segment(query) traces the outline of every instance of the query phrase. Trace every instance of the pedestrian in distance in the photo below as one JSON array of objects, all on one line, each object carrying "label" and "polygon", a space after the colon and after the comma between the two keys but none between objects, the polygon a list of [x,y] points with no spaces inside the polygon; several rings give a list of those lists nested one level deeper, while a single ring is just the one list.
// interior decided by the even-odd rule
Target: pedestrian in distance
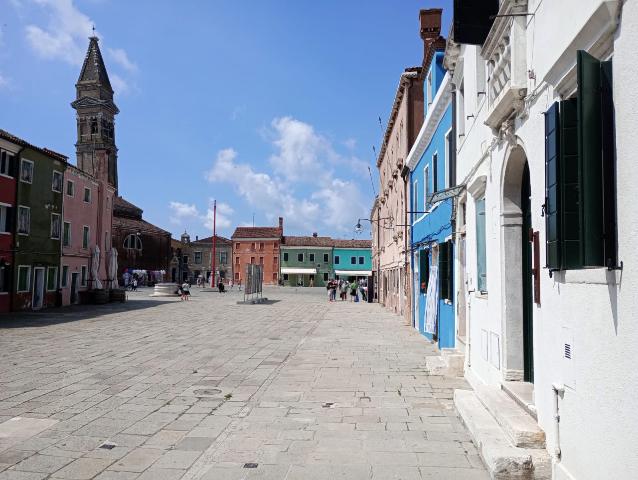
[{"label": "pedestrian in distance", "polygon": [[347,300],[348,282],[344,280],[340,280],[340,297],[341,301],[345,301]]},{"label": "pedestrian in distance", "polygon": [[132,283],[132,291],[137,291],[137,288],[138,282],[136,277],[134,277]]},{"label": "pedestrian in distance", "polygon": [[358,286],[355,280],[353,280],[350,285],[350,288],[351,302],[357,302],[358,300],[357,294],[358,292]]},{"label": "pedestrian in distance", "polygon": [[225,291],[225,287],[221,278],[218,284],[218,289],[219,293],[224,293]]},{"label": "pedestrian in distance", "polygon": [[189,300],[190,294],[190,286],[187,281],[182,284],[182,300],[187,301]]}]

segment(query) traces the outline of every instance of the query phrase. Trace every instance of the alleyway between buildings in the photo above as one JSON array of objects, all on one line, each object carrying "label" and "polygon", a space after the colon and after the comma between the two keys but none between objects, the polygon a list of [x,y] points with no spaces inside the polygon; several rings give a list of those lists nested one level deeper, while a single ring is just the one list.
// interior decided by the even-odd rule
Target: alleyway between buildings
[{"label": "alleyway between buildings", "polygon": [[325,289],[272,289],[265,293],[272,301],[265,305],[237,305],[240,293],[221,294],[196,290],[189,302],[153,300],[146,291],[134,293],[127,304],[95,310],[65,309],[1,320],[0,332],[0,479],[197,480],[277,479],[296,480],[329,479],[488,479],[478,454],[454,410],[452,395],[454,388],[468,388],[463,380],[425,374],[425,358],[436,350],[423,337],[376,304],[328,303]]}]

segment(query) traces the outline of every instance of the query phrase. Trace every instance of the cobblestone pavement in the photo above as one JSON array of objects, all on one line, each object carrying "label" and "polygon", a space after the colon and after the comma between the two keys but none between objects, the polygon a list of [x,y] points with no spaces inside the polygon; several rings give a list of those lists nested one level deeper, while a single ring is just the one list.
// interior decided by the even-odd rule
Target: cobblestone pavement
[{"label": "cobblestone pavement", "polygon": [[270,289],[267,294],[274,302],[267,305],[236,305],[240,294],[195,290],[190,302],[150,299],[147,291],[135,293],[127,304],[88,308],[73,308],[0,319],[0,423],[21,416],[23,420],[0,424],[0,479],[196,480],[277,479],[484,479],[488,477],[467,433],[455,415],[451,399],[453,388],[465,388],[463,380],[425,375],[424,358],[435,349],[397,317],[372,304],[328,303],[324,289]]}]

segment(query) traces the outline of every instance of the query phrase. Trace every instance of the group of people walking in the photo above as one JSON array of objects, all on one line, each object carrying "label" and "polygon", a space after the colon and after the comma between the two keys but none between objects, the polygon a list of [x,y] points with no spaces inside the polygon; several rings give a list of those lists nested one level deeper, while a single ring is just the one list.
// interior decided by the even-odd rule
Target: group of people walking
[{"label": "group of people walking", "polygon": [[326,286],[329,294],[329,301],[331,302],[336,301],[337,292],[339,292],[340,300],[343,301],[347,301],[348,293],[350,294],[350,301],[352,302],[367,301],[367,281],[363,279],[357,281],[356,279],[349,282],[343,279],[337,280],[338,279],[329,280]]}]

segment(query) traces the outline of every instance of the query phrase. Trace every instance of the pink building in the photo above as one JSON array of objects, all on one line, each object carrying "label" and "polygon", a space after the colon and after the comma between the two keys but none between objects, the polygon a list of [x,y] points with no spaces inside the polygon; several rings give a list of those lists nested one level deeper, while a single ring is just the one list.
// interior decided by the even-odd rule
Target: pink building
[{"label": "pink building", "polygon": [[[65,174],[63,210],[62,253],[60,284],[62,292],[63,305],[78,303],[81,291],[96,288],[98,279],[104,288],[108,287],[108,267],[111,251],[112,206],[115,189],[105,179],[99,180],[72,165],[68,165]],[[92,274],[91,263],[96,251],[96,245],[99,249],[99,265],[97,279]]]}]

